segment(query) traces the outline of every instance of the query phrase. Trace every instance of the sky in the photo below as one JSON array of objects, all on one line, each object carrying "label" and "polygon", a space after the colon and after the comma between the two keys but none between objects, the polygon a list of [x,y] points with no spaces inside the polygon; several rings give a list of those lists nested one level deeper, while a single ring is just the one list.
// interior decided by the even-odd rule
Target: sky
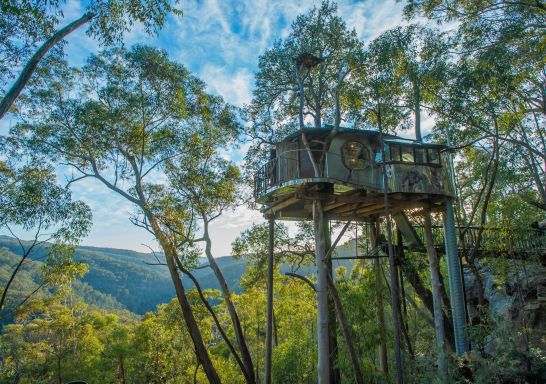
[{"label": "sky", "polygon": [[[169,17],[165,26],[155,37],[147,36],[138,24],[124,37],[125,45],[144,44],[161,47],[167,51],[170,58],[183,64],[193,73],[206,82],[210,92],[223,96],[225,100],[237,106],[242,106],[251,100],[255,73],[260,55],[276,41],[288,35],[291,22],[300,14],[321,3],[317,1],[269,0],[185,0],[179,5],[185,14],[181,17]],[[93,226],[89,235],[82,241],[83,245],[119,248],[148,252],[147,246],[157,249],[152,236],[142,229],[133,226],[128,219],[133,210],[130,204],[114,194],[97,181],[86,179],[73,185],[73,197],[89,204],[93,212]],[[391,0],[343,1],[338,0],[339,12],[350,28],[354,28],[363,41],[370,41],[386,30],[405,23],[402,16],[403,2]],[[234,211],[227,212],[210,225],[214,257],[230,255],[232,241],[245,229],[256,223],[265,222],[260,213],[241,206]],[[101,49],[98,43],[85,35],[84,29],[75,32],[68,37],[65,49],[68,62],[76,66],[83,65],[89,55]],[[84,10],[81,1],[68,0],[64,10],[64,16],[67,23],[81,16]],[[231,159],[240,162],[248,145],[244,144],[230,152]],[[0,130],[4,131],[14,123],[9,117],[2,120]]]}]

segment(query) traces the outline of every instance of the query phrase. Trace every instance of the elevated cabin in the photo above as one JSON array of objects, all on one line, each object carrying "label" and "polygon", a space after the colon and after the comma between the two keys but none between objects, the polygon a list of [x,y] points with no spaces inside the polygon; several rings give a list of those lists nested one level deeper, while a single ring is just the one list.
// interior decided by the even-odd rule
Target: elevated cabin
[{"label": "elevated cabin", "polygon": [[[453,196],[450,170],[445,152],[446,146],[434,144],[425,144],[392,135],[383,134],[384,150],[384,160],[381,148],[379,132],[370,130],[342,129],[332,140],[328,152],[322,153],[322,144],[329,133],[330,129],[303,129],[290,135],[275,145],[271,152],[270,160],[262,166],[255,176],[255,197],[257,202],[263,205],[262,212],[286,219],[300,219],[310,217],[310,200],[318,198],[326,202],[325,211],[332,219],[362,216],[379,215],[384,208],[382,166],[385,160],[389,197],[394,211],[420,206],[426,203],[433,207],[444,202],[446,198]],[[310,154],[321,169],[317,175],[310,160]],[[311,151],[307,150],[303,142],[302,133],[306,135]]]}]

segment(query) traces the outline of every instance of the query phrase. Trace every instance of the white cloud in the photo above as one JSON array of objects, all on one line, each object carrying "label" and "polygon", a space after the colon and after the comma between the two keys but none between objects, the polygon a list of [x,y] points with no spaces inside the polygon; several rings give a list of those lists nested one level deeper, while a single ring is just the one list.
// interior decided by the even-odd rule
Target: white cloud
[{"label": "white cloud", "polygon": [[252,210],[244,206],[240,206],[233,211],[228,211],[211,223],[210,230],[212,242],[212,249],[214,257],[230,255],[231,253],[231,244],[240,234],[244,230],[249,228],[254,224],[260,224],[265,222],[265,220],[260,212],[256,210]]},{"label": "white cloud", "polygon": [[[314,5],[320,5],[319,1],[307,0],[296,2],[289,0],[272,1],[268,0],[241,1],[207,0],[193,0],[180,4],[184,12],[184,17],[169,16],[165,27],[157,37],[148,37],[140,26],[135,26],[126,36],[125,42],[127,46],[137,43],[142,43],[159,46],[167,50],[171,58],[182,63],[207,83],[209,91],[221,95],[230,103],[241,106],[251,100],[254,78],[259,56],[277,39],[285,37],[289,33],[291,23],[298,15],[307,11]],[[131,225],[128,219],[134,207],[98,182],[91,180],[85,180],[74,185],[74,197],[82,199],[91,205],[94,215],[94,228],[84,244],[129,248],[146,251],[140,244],[144,242],[153,246],[153,240],[147,232]],[[340,13],[350,28],[355,28],[360,38],[369,41],[388,29],[404,23],[402,13],[403,4],[394,0],[370,0],[357,3],[339,0],[338,4]],[[231,243],[240,232],[254,223],[262,223],[264,219],[259,211],[252,211],[245,207],[239,207],[233,212],[227,212],[212,224],[213,252],[217,256],[230,254]],[[69,36],[66,50],[70,64],[81,65],[89,55],[101,48],[97,42],[86,35],[84,27]],[[83,2],[69,0],[63,9],[67,23],[83,13]],[[223,155],[237,162],[243,157],[249,144],[244,144],[239,148],[227,150]],[[4,119],[0,124],[0,134],[10,125]],[[430,119],[423,119],[424,132],[429,131]]]},{"label": "white cloud", "polygon": [[211,64],[206,64],[199,73],[199,77],[206,82],[210,91],[223,96],[226,101],[232,104],[239,106],[250,102],[252,95],[251,87],[253,80],[253,74],[246,69],[237,70],[233,73],[228,70],[225,66],[219,66]]}]

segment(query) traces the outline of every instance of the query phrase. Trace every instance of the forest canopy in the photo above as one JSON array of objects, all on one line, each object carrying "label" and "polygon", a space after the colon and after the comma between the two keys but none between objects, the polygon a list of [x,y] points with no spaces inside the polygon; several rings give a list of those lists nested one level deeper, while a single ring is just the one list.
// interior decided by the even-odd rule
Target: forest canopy
[{"label": "forest canopy", "polygon": [[[208,63],[190,67],[183,58],[150,42],[131,44],[126,37],[135,28],[145,36],[155,36],[172,23],[186,23],[177,1],[111,1],[79,3],[77,18],[64,17],[69,1],[1,1],[0,41],[0,120],[10,119],[9,129],[0,131],[0,381],[8,383],[65,383],[75,380],[106,383],[443,383],[538,383],[546,380],[545,336],[546,276],[546,2],[538,1],[466,0],[414,0],[403,3],[403,21],[366,39],[337,2],[325,0],[296,15],[255,55],[254,83],[246,105],[236,105],[199,76]],[[80,192],[92,183],[109,200],[123,202],[126,229],[135,227],[154,240],[146,253],[79,246],[97,222],[98,203]],[[239,219],[240,212],[252,212],[265,219],[247,225],[231,244],[231,257],[215,254],[218,227]],[[66,40],[80,28],[100,47],[81,64],[74,64]]]}]

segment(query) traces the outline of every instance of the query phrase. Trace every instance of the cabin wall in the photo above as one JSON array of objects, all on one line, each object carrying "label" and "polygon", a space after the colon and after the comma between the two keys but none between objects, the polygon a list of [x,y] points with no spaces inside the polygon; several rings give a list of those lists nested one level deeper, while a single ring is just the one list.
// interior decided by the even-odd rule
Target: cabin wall
[{"label": "cabin wall", "polygon": [[[326,171],[327,177],[347,183],[355,184],[369,190],[378,191],[382,191],[381,173],[381,169],[375,162],[376,154],[379,150],[379,146],[375,137],[371,136],[364,137],[357,134],[341,134],[332,141],[327,157]],[[344,164],[343,155],[343,146],[350,141],[358,142],[363,145],[364,156],[368,165],[363,168],[350,169]]]},{"label": "cabin wall", "polygon": [[[450,172],[448,154],[439,152],[441,147],[436,146],[416,145],[414,143],[391,139],[385,142],[385,151],[387,178],[387,186],[389,193],[409,193],[454,196],[454,189]],[[342,132],[332,140],[329,150],[324,159],[324,173],[322,177],[328,181],[372,192],[383,192],[383,184],[379,135],[350,132]],[[316,177],[309,155],[299,137],[295,137],[289,141],[279,142],[275,150],[264,177],[268,186],[287,184],[292,186]],[[312,144],[311,151],[316,162],[321,158],[323,137],[319,139],[308,137]]]}]

